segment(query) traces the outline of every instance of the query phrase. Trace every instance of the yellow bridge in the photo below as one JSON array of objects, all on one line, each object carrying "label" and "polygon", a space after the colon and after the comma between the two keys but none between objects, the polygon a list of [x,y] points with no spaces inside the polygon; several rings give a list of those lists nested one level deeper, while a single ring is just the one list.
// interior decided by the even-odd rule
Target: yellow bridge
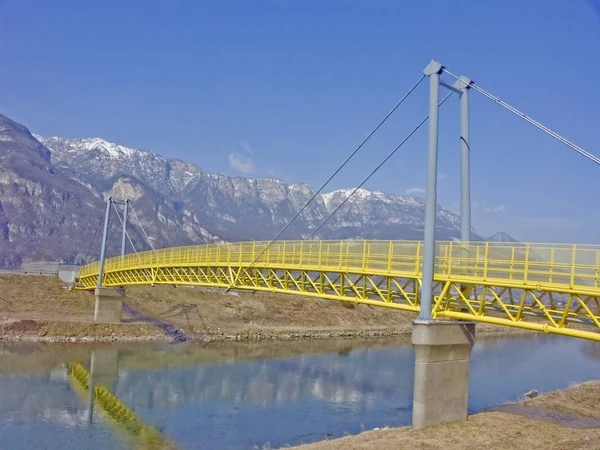
[{"label": "yellow bridge", "polygon": [[[270,245],[266,242],[241,242],[170,248],[133,254],[106,259],[102,279],[103,286],[153,285],[157,284],[205,286],[269,292],[357,303],[415,312],[419,311],[423,245],[422,241],[277,241]],[[472,242],[464,246],[459,242],[438,242],[436,248],[432,317],[466,320],[516,327],[600,341],[600,246]],[[79,281],[85,289],[92,289],[97,285],[99,262],[81,267]]]}]

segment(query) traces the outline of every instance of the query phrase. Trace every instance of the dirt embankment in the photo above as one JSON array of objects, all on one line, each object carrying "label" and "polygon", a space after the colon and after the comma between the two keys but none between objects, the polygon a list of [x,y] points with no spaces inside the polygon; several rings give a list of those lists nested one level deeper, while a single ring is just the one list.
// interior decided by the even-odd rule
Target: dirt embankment
[{"label": "dirt embankment", "polygon": [[600,449],[600,410],[597,405],[600,404],[600,381],[591,381],[568,389],[551,393],[514,405],[513,413],[495,411],[478,413],[469,417],[467,421],[439,425],[419,430],[415,430],[409,427],[368,431],[355,436],[293,447],[298,450],[330,450],[421,449],[591,449]]},{"label": "dirt embankment", "polygon": [[[406,336],[410,335],[414,314],[405,312],[349,303],[261,293],[239,292],[188,287],[159,286],[127,288],[125,301],[130,308],[123,316],[123,323],[106,324],[93,322],[94,306],[94,292],[73,290],[56,278],[44,276],[0,274],[0,340],[80,341],[138,341],[171,340],[172,336],[165,332],[165,325],[173,325],[188,337],[201,340],[250,340]],[[504,327],[479,325],[478,333],[501,334],[523,331]]]}]

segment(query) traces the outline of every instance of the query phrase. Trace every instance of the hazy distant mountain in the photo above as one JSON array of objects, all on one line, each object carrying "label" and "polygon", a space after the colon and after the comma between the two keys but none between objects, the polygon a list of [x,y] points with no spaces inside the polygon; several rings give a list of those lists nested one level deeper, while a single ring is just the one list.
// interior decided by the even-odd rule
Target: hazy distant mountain
[{"label": "hazy distant mountain", "polygon": [[[235,178],[203,172],[198,166],[175,159],[168,159],[150,151],[129,148],[97,138],[83,139],[47,138],[31,135],[26,128],[0,115],[0,265],[15,266],[22,262],[41,259],[83,262],[98,258],[100,240],[98,236],[90,249],[91,241],[102,220],[105,200],[109,194],[118,199],[129,198],[155,247],[226,241],[271,239],[315,192],[306,184],[286,185],[282,180],[271,178]],[[360,189],[317,234],[318,238],[421,239],[423,231],[424,199]],[[347,189],[319,195],[282,237],[298,239],[308,236],[352,191]],[[454,239],[460,236],[459,217],[438,207],[437,238]],[[118,219],[114,218],[109,254],[115,254],[119,247]],[[149,249],[136,224],[131,227],[134,244],[138,249]]]},{"label": "hazy distant mountain", "polygon": [[491,242],[518,242],[518,241],[508,234],[504,232],[498,232],[491,236],[486,239],[486,241]]}]

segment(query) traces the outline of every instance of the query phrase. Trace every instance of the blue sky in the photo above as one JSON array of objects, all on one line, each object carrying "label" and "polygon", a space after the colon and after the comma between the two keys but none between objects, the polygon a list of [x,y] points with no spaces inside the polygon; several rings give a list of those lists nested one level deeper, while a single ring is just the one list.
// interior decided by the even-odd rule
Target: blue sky
[{"label": "blue sky", "polygon": [[[0,0],[0,111],[44,136],[98,137],[196,163],[205,171],[257,177],[276,176],[290,183],[305,182],[317,188],[419,77],[428,61],[434,57],[454,73],[467,75],[483,87],[596,155],[600,155],[600,95],[597,81],[600,65],[600,0],[460,1],[220,1],[31,1]],[[473,225],[484,236],[503,229],[521,240],[600,243],[600,167],[473,92],[471,125]],[[427,113],[427,83],[423,83],[401,109],[327,190],[354,187]],[[365,187],[394,193],[417,192],[425,187],[427,135],[425,126]],[[458,98],[451,98],[441,111],[438,199],[444,208],[459,211],[459,145]]]}]

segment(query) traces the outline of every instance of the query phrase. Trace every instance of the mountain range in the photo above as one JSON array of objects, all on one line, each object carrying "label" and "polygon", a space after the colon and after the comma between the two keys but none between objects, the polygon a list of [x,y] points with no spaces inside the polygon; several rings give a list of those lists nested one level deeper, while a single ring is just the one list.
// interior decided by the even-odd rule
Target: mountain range
[{"label": "mountain range", "polygon": [[[151,151],[133,149],[97,138],[71,139],[34,135],[25,127],[0,114],[0,267],[14,267],[29,261],[57,261],[81,264],[99,258],[102,225],[106,199],[110,195],[117,200],[130,199],[134,212],[130,226],[132,243],[138,251],[150,248],[141,231],[141,225],[156,247],[230,241],[271,239],[315,193],[306,183],[289,185],[277,178],[235,178],[202,171],[197,165],[176,159],[167,159]],[[314,236],[323,239],[422,239],[425,201],[420,198],[360,189]],[[281,237],[288,239],[306,238],[354,189],[344,189],[318,195]],[[438,206],[436,235],[437,239],[457,239],[460,235],[460,218]],[[108,255],[118,254],[120,246],[120,222],[114,213],[109,232]],[[483,239],[474,231],[473,239]]]}]

